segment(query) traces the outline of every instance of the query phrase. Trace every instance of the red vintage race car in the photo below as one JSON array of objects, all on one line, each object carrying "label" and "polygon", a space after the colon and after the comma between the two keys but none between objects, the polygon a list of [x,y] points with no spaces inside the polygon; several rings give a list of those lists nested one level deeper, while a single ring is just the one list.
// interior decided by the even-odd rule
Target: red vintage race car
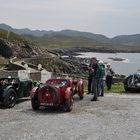
[{"label": "red vintage race car", "polygon": [[81,100],[82,99],[83,99],[84,92],[84,88],[83,81],[82,79],[78,81],[79,80],[74,80],[72,81],[68,79],[48,79],[45,84],[40,84],[32,89],[31,98],[31,103],[32,107],[34,110],[38,110],[40,106],[49,106],[61,108],[65,111],[69,111],[68,112],[72,110],[73,102],[73,95],[78,94]]}]

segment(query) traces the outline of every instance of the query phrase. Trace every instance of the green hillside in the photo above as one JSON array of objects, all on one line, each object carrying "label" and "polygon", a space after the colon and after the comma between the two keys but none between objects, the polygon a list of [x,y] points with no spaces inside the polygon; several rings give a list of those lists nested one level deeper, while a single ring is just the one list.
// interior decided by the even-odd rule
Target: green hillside
[{"label": "green hillside", "polygon": [[[4,38],[7,39],[7,37],[8,31],[4,30],[3,29],[5,29],[12,31],[9,33],[8,40],[12,42],[16,40],[20,41],[21,42],[24,40],[28,40],[28,42],[32,42],[34,46],[35,46],[39,49],[43,48],[42,47],[47,49],[48,48],[70,48],[89,48],[89,51],[93,51],[114,52],[140,52],[140,36],[139,34],[135,35],[131,35],[125,36],[126,35],[118,36],[117,36],[111,39],[103,35],[84,32],[72,30],[52,31],[45,31],[25,29],[15,29],[9,26],[4,24],[0,24],[0,28],[4,28],[0,30],[0,38]],[[38,53],[37,50],[36,53]],[[19,36],[18,34],[19,32]]]},{"label": "green hillside", "polygon": [[134,46],[140,46],[140,34],[137,34],[133,35],[123,35],[117,36],[111,39],[112,43],[123,44],[123,45]]},{"label": "green hillside", "polygon": [[36,37],[27,35],[24,35],[24,39],[25,38],[32,41],[37,47],[50,48],[57,48],[62,49],[67,48],[65,49],[76,48],[81,48],[86,49],[84,48],[89,48],[89,51],[94,51],[111,52],[140,52],[140,47],[138,46],[129,45],[125,45],[114,43],[104,43],[92,40],[92,39],[85,38],[78,36],[80,37],[77,37],[57,35],[51,36],[53,35],[42,37]]},{"label": "green hillside", "polygon": [[54,35],[56,36],[42,37],[35,37],[27,36],[29,37],[25,36],[27,37],[23,36],[27,39],[31,39],[34,43],[35,44],[38,46],[52,48],[63,48],[78,47],[91,47],[96,45],[97,44],[95,40],[94,42],[93,40],[80,37],[73,37],[58,35]]},{"label": "green hillside", "polygon": [[7,39],[10,41],[14,41],[17,40],[22,41],[23,39],[20,35],[14,34],[16,33],[10,32],[8,34],[8,31],[3,29],[0,29],[0,38]]}]

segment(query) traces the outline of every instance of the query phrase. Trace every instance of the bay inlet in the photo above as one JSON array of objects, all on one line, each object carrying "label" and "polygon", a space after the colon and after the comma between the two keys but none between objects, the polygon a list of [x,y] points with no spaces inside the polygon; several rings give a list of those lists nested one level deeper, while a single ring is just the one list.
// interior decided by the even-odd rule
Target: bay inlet
[{"label": "bay inlet", "polygon": [[75,56],[77,57],[84,58],[88,58],[97,57],[98,60],[102,60],[106,63],[111,63],[113,70],[114,68],[115,73],[120,74],[126,75],[126,76],[130,74],[131,73],[138,72],[136,71],[140,70],[140,53],[101,53],[85,52],[86,53],[82,52],[78,52],[79,55]]}]

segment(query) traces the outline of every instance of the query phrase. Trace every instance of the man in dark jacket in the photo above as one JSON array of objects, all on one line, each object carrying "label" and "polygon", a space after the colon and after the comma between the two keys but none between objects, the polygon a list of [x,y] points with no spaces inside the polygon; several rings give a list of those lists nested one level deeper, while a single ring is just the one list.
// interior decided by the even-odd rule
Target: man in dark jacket
[{"label": "man in dark jacket", "polygon": [[86,94],[90,94],[91,92],[92,79],[92,71],[91,70],[92,60],[91,58],[90,63],[88,67],[89,72],[88,81],[88,93]]},{"label": "man in dark jacket", "polygon": [[99,86],[100,82],[99,84],[101,75],[101,69],[95,56],[94,58],[93,56],[92,61],[91,69],[92,73],[92,91],[94,95],[92,99],[90,100],[93,101],[97,101],[97,97],[99,96],[100,88],[100,84]]}]

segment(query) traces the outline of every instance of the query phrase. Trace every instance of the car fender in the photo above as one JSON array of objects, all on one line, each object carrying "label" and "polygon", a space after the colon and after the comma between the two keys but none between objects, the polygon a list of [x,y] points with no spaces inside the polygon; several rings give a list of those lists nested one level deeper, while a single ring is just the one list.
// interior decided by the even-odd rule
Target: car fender
[{"label": "car fender", "polygon": [[67,99],[71,98],[71,96],[72,90],[71,92],[71,87],[68,87],[65,92],[65,99]]},{"label": "car fender", "polygon": [[81,92],[83,92],[84,84],[83,85],[83,80],[81,78],[77,85],[78,87],[78,93],[84,94]]},{"label": "car fender", "polygon": [[31,96],[30,94],[31,98],[33,98],[37,92],[38,88],[39,87],[34,87],[31,92]]},{"label": "car fender", "polygon": [[3,99],[7,94],[8,90],[12,88],[13,89],[15,90],[16,93],[16,91],[14,87],[10,85],[11,86],[7,86],[4,90]]}]

